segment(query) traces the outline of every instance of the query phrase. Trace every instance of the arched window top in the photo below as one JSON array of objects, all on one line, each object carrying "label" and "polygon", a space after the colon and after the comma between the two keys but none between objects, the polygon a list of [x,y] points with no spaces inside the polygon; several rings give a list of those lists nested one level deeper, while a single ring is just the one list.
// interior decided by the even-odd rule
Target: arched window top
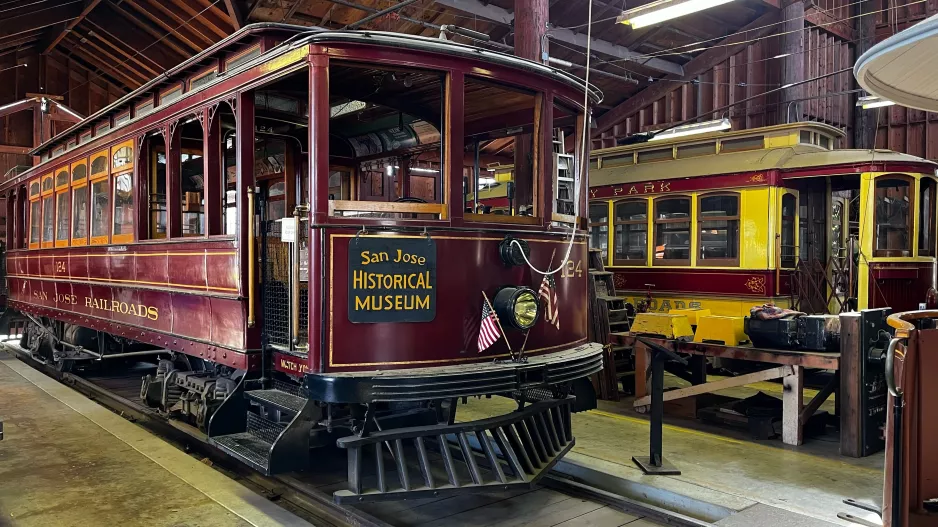
[{"label": "arched window top", "polygon": [[108,150],[103,150],[92,155],[90,167],[90,177],[94,178],[102,174],[106,175],[108,172]]},{"label": "arched window top", "polygon": [[42,177],[41,184],[41,190],[43,195],[51,192],[54,187],[52,174],[49,174]]},{"label": "arched window top", "polygon": [[115,146],[111,150],[111,171],[124,171],[132,168],[134,159],[133,152],[133,141],[128,141]]},{"label": "arched window top", "polygon": [[78,182],[84,180],[87,176],[87,163],[84,161],[72,164],[72,173],[71,180],[73,183]]},{"label": "arched window top", "polygon": [[67,188],[69,181],[69,174],[68,167],[63,167],[56,173],[55,178],[55,189]]}]

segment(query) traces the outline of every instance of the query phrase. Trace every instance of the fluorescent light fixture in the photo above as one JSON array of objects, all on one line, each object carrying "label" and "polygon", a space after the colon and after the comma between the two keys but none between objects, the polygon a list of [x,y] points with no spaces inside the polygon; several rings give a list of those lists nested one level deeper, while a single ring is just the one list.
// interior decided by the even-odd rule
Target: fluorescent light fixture
[{"label": "fluorescent light fixture", "polygon": [[330,118],[334,118],[343,115],[363,110],[366,106],[365,102],[356,100],[352,100],[345,103],[334,106],[330,108]]},{"label": "fluorescent light fixture", "polygon": [[492,185],[496,183],[496,179],[492,177],[480,177],[479,180],[479,184],[482,185]]},{"label": "fluorescent light fixture", "polygon": [[419,167],[410,167],[410,172],[425,173],[438,174],[439,170],[432,169]]},{"label": "fluorescent light fixture", "polygon": [[670,139],[687,136],[729,130],[732,128],[730,120],[726,118],[723,119],[684,125],[669,129],[659,133],[651,132],[654,134],[650,141]]},{"label": "fluorescent light fixture", "polygon": [[680,17],[731,2],[732,0],[659,0],[648,4],[624,11],[617,19],[618,23],[629,25],[634,29],[650,26],[668,20]]},{"label": "fluorescent light fixture", "polygon": [[858,99],[856,106],[860,107],[863,109],[870,109],[894,105],[894,102],[875,95],[863,96]]}]

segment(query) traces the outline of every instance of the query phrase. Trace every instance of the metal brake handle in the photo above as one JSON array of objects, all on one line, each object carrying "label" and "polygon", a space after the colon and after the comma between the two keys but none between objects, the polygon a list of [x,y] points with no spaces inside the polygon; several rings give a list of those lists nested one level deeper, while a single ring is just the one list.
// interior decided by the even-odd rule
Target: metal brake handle
[{"label": "metal brake handle", "polygon": [[902,390],[897,387],[895,379],[895,371],[894,364],[896,347],[903,338],[892,338],[889,343],[886,350],[885,365],[885,378],[888,391],[894,397],[899,397],[903,394]]}]

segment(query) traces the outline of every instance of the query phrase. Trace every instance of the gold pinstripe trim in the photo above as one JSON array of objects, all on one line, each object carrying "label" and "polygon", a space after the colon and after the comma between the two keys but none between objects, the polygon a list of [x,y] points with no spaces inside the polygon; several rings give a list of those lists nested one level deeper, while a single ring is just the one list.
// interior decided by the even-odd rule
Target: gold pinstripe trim
[{"label": "gold pinstripe trim", "polygon": [[34,275],[8,274],[7,276],[12,278],[33,279],[39,279],[59,281],[84,281],[104,283],[124,283],[150,285],[172,287],[198,289],[222,291],[237,292],[238,288],[229,288],[213,286],[178,284],[166,282],[154,282],[135,280],[107,279],[84,277],[70,277],[50,275]]},{"label": "gold pinstripe trim", "polygon": [[181,253],[159,252],[147,252],[139,253],[135,252],[97,253],[75,254],[56,255],[48,254],[17,256],[8,256],[7,260],[30,259],[53,258],[69,258],[92,257],[119,257],[133,256],[137,257],[164,256],[236,256],[237,252],[232,251],[228,252],[187,252]]}]

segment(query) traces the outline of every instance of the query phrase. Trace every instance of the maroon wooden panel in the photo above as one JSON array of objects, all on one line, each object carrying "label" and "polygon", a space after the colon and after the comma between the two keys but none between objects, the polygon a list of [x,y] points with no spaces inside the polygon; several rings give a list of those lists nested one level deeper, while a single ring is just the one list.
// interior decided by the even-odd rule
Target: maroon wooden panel
[{"label": "maroon wooden panel", "polygon": [[904,263],[870,263],[870,270],[871,277],[868,295],[870,308],[885,307],[891,307],[894,312],[918,310],[920,303],[926,302],[926,295],[930,287],[935,287],[933,280],[934,264],[926,263],[902,262]]},{"label": "maroon wooden panel", "polygon": [[[504,236],[485,233],[456,234],[429,231],[436,244],[437,257],[436,284],[437,302],[435,320],[425,323],[350,323],[348,317],[349,243],[357,234],[351,229],[330,229],[327,233],[327,276],[332,285],[326,308],[326,370],[420,367],[465,362],[480,362],[507,356],[508,350],[503,339],[480,354],[476,349],[483,302],[483,290],[491,298],[499,287],[507,285],[523,285],[538,291],[542,277],[525,266],[508,268],[500,260],[497,249]],[[560,308],[560,330],[541,319],[530,331],[526,348],[531,355],[571,347],[585,341],[587,334],[586,288],[588,276],[587,248],[585,241],[578,241],[573,248],[569,267],[574,272],[555,275]],[[525,233],[521,237],[530,243],[532,263],[541,269],[559,266],[567,247],[566,238]],[[513,350],[520,349],[525,339],[525,333],[505,327]]]},{"label": "maroon wooden panel", "polygon": [[[636,267],[620,268],[609,267],[615,273],[614,278],[617,291],[645,292],[647,284],[655,284],[652,293],[667,293],[718,294],[732,296],[743,296],[758,297],[775,296],[775,271],[743,269],[730,270],[655,268],[640,268]],[[791,289],[787,271],[781,276],[780,289],[781,295],[787,295]]]},{"label": "maroon wooden panel", "polygon": [[677,192],[686,192],[709,189],[719,189],[723,188],[774,185],[779,182],[778,171],[747,172],[677,179],[637,182],[626,184],[602,186],[590,188],[590,199],[607,198],[613,198]]}]

